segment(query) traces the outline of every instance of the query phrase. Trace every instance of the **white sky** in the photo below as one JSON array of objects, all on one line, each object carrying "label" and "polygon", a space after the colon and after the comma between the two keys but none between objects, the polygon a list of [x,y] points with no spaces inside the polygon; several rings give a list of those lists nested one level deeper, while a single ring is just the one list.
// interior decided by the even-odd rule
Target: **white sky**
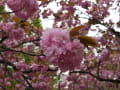
[{"label": "white sky", "polygon": [[[47,28],[52,28],[52,26],[54,22],[53,18],[54,19],[55,18],[51,16],[49,19],[42,19],[41,17],[42,24],[44,29]],[[50,3],[48,6],[48,8],[50,8],[55,12],[56,12],[61,8],[57,6],[56,3],[57,2],[52,2],[54,3]]]}]

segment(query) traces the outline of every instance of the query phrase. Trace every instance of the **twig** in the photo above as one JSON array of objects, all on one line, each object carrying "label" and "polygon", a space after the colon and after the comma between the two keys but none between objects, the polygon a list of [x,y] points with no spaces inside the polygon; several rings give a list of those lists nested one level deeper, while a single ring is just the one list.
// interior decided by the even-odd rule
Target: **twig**
[{"label": "twig", "polygon": [[10,62],[9,62],[6,60],[0,60],[1,65],[2,64],[6,64],[13,67],[14,70],[18,70],[14,64]]},{"label": "twig", "polygon": [[17,45],[16,45],[11,48],[15,48],[20,46],[26,43],[30,42],[39,41],[41,39],[39,38],[36,39],[27,41],[22,42]]},{"label": "twig", "polygon": [[62,70],[58,76],[58,90],[61,90],[60,81],[61,76],[62,72]]},{"label": "twig", "polygon": [[99,78],[99,73],[101,61],[99,61],[97,65],[97,75]]},{"label": "twig", "polygon": [[9,37],[6,36],[4,37],[0,40],[0,44],[1,43]]},{"label": "twig", "polygon": [[86,71],[73,71],[69,73],[76,73],[87,74],[95,78],[100,81],[110,82],[115,83],[120,83],[120,80],[116,79],[115,80],[111,79],[108,79],[102,78],[99,76],[95,75],[90,72]]},{"label": "twig", "polygon": [[9,48],[5,46],[1,46],[2,49],[5,49],[2,51],[11,51],[21,53],[31,56],[45,56],[42,54],[34,54],[26,52],[20,50],[16,50],[11,48]]},{"label": "twig", "polygon": [[0,14],[10,14],[15,12],[13,11],[11,12],[0,12]]},{"label": "twig", "polygon": [[3,90],[7,90],[4,86],[0,85],[0,86]]},{"label": "twig", "polygon": [[30,82],[29,82],[27,77],[23,75],[22,76],[26,82],[29,86],[29,88],[30,90],[34,90]]}]

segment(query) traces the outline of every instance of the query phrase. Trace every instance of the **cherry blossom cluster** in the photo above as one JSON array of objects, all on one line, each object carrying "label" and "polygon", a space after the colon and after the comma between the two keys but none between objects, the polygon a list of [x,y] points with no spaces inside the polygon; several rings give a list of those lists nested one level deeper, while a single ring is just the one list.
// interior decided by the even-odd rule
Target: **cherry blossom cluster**
[{"label": "cherry blossom cluster", "polygon": [[20,17],[21,18],[26,20],[27,19],[30,17],[32,17],[38,9],[38,4],[36,0],[23,0],[25,1],[21,0],[7,0],[7,3],[8,7],[14,11],[16,16]]},{"label": "cherry blossom cluster", "polygon": [[79,67],[81,62],[83,58],[83,47],[84,47],[82,43],[80,43],[80,41],[76,39],[72,41],[70,40],[69,31],[67,30],[63,30],[55,28],[56,29],[48,29],[43,32],[41,37],[40,44],[41,47],[46,57],[49,62],[55,65],[58,65],[61,69],[63,71],[69,70],[73,70],[77,67]]},{"label": "cherry blossom cluster", "polygon": [[20,28],[15,28],[15,22],[10,22],[6,23],[0,23],[1,28],[9,38],[9,39],[14,40],[20,40],[24,38],[24,30],[23,29],[19,27]]}]

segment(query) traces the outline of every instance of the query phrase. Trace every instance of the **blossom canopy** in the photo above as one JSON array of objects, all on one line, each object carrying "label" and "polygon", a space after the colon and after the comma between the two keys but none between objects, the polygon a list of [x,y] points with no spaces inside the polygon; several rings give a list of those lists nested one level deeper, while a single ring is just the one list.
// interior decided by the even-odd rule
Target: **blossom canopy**
[{"label": "blossom canopy", "polygon": [[62,71],[70,70],[74,70],[75,68],[79,67],[81,62],[83,58],[83,47],[84,47],[82,43],[80,43],[80,40],[76,39],[75,38],[72,42],[70,39],[69,32],[68,30],[62,30],[58,28],[53,28],[55,29],[48,29],[43,32],[41,37],[40,44],[41,47],[46,57],[49,62],[55,65],[58,65]]}]

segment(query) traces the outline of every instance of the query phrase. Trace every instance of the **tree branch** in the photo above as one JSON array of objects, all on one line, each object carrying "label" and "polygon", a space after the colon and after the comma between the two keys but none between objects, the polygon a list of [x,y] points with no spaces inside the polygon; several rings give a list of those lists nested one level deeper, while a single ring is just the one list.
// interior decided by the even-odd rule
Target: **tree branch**
[{"label": "tree branch", "polygon": [[110,79],[106,79],[101,77],[97,75],[92,74],[91,72],[83,71],[73,71],[69,73],[76,73],[87,74],[95,78],[100,81],[110,82],[115,83],[120,83],[120,80],[116,79],[117,80]]},{"label": "tree branch", "polygon": [[15,12],[13,11],[11,12],[0,12],[0,14],[10,14]]},{"label": "tree branch", "polygon": [[3,90],[7,90],[4,86],[0,85],[0,86]]},{"label": "tree branch", "polygon": [[101,61],[99,61],[97,65],[97,75],[99,78],[99,74]]},{"label": "tree branch", "polygon": [[1,65],[2,64],[6,64],[13,67],[14,70],[18,70],[14,64],[10,62],[9,62],[6,60],[0,60]]},{"label": "tree branch", "polygon": [[1,43],[9,37],[6,36],[4,37],[0,40],[0,44]]},{"label": "tree branch", "polygon": [[42,54],[34,54],[26,52],[20,50],[16,50],[11,48],[9,48],[5,46],[1,46],[1,47],[3,50],[4,51],[11,51],[20,53],[25,54],[31,56],[45,56]]},{"label": "tree branch", "polygon": [[19,44],[12,47],[13,48],[19,47],[20,46],[26,43],[30,42],[39,41],[41,39],[39,38],[36,39],[27,41],[24,41],[20,43]]},{"label": "tree branch", "polygon": [[34,90],[30,82],[29,82],[27,77],[23,75],[22,76],[26,82],[29,86],[29,88],[30,90]]},{"label": "tree branch", "polygon": [[[11,63],[6,60],[0,60],[0,63],[9,65],[10,67],[11,65],[16,72],[18,70],[15,65]],[[27,77],[23,75],[22,76],[29,86],[31,90],[33,90],[32,86],[29,82]]]}]

